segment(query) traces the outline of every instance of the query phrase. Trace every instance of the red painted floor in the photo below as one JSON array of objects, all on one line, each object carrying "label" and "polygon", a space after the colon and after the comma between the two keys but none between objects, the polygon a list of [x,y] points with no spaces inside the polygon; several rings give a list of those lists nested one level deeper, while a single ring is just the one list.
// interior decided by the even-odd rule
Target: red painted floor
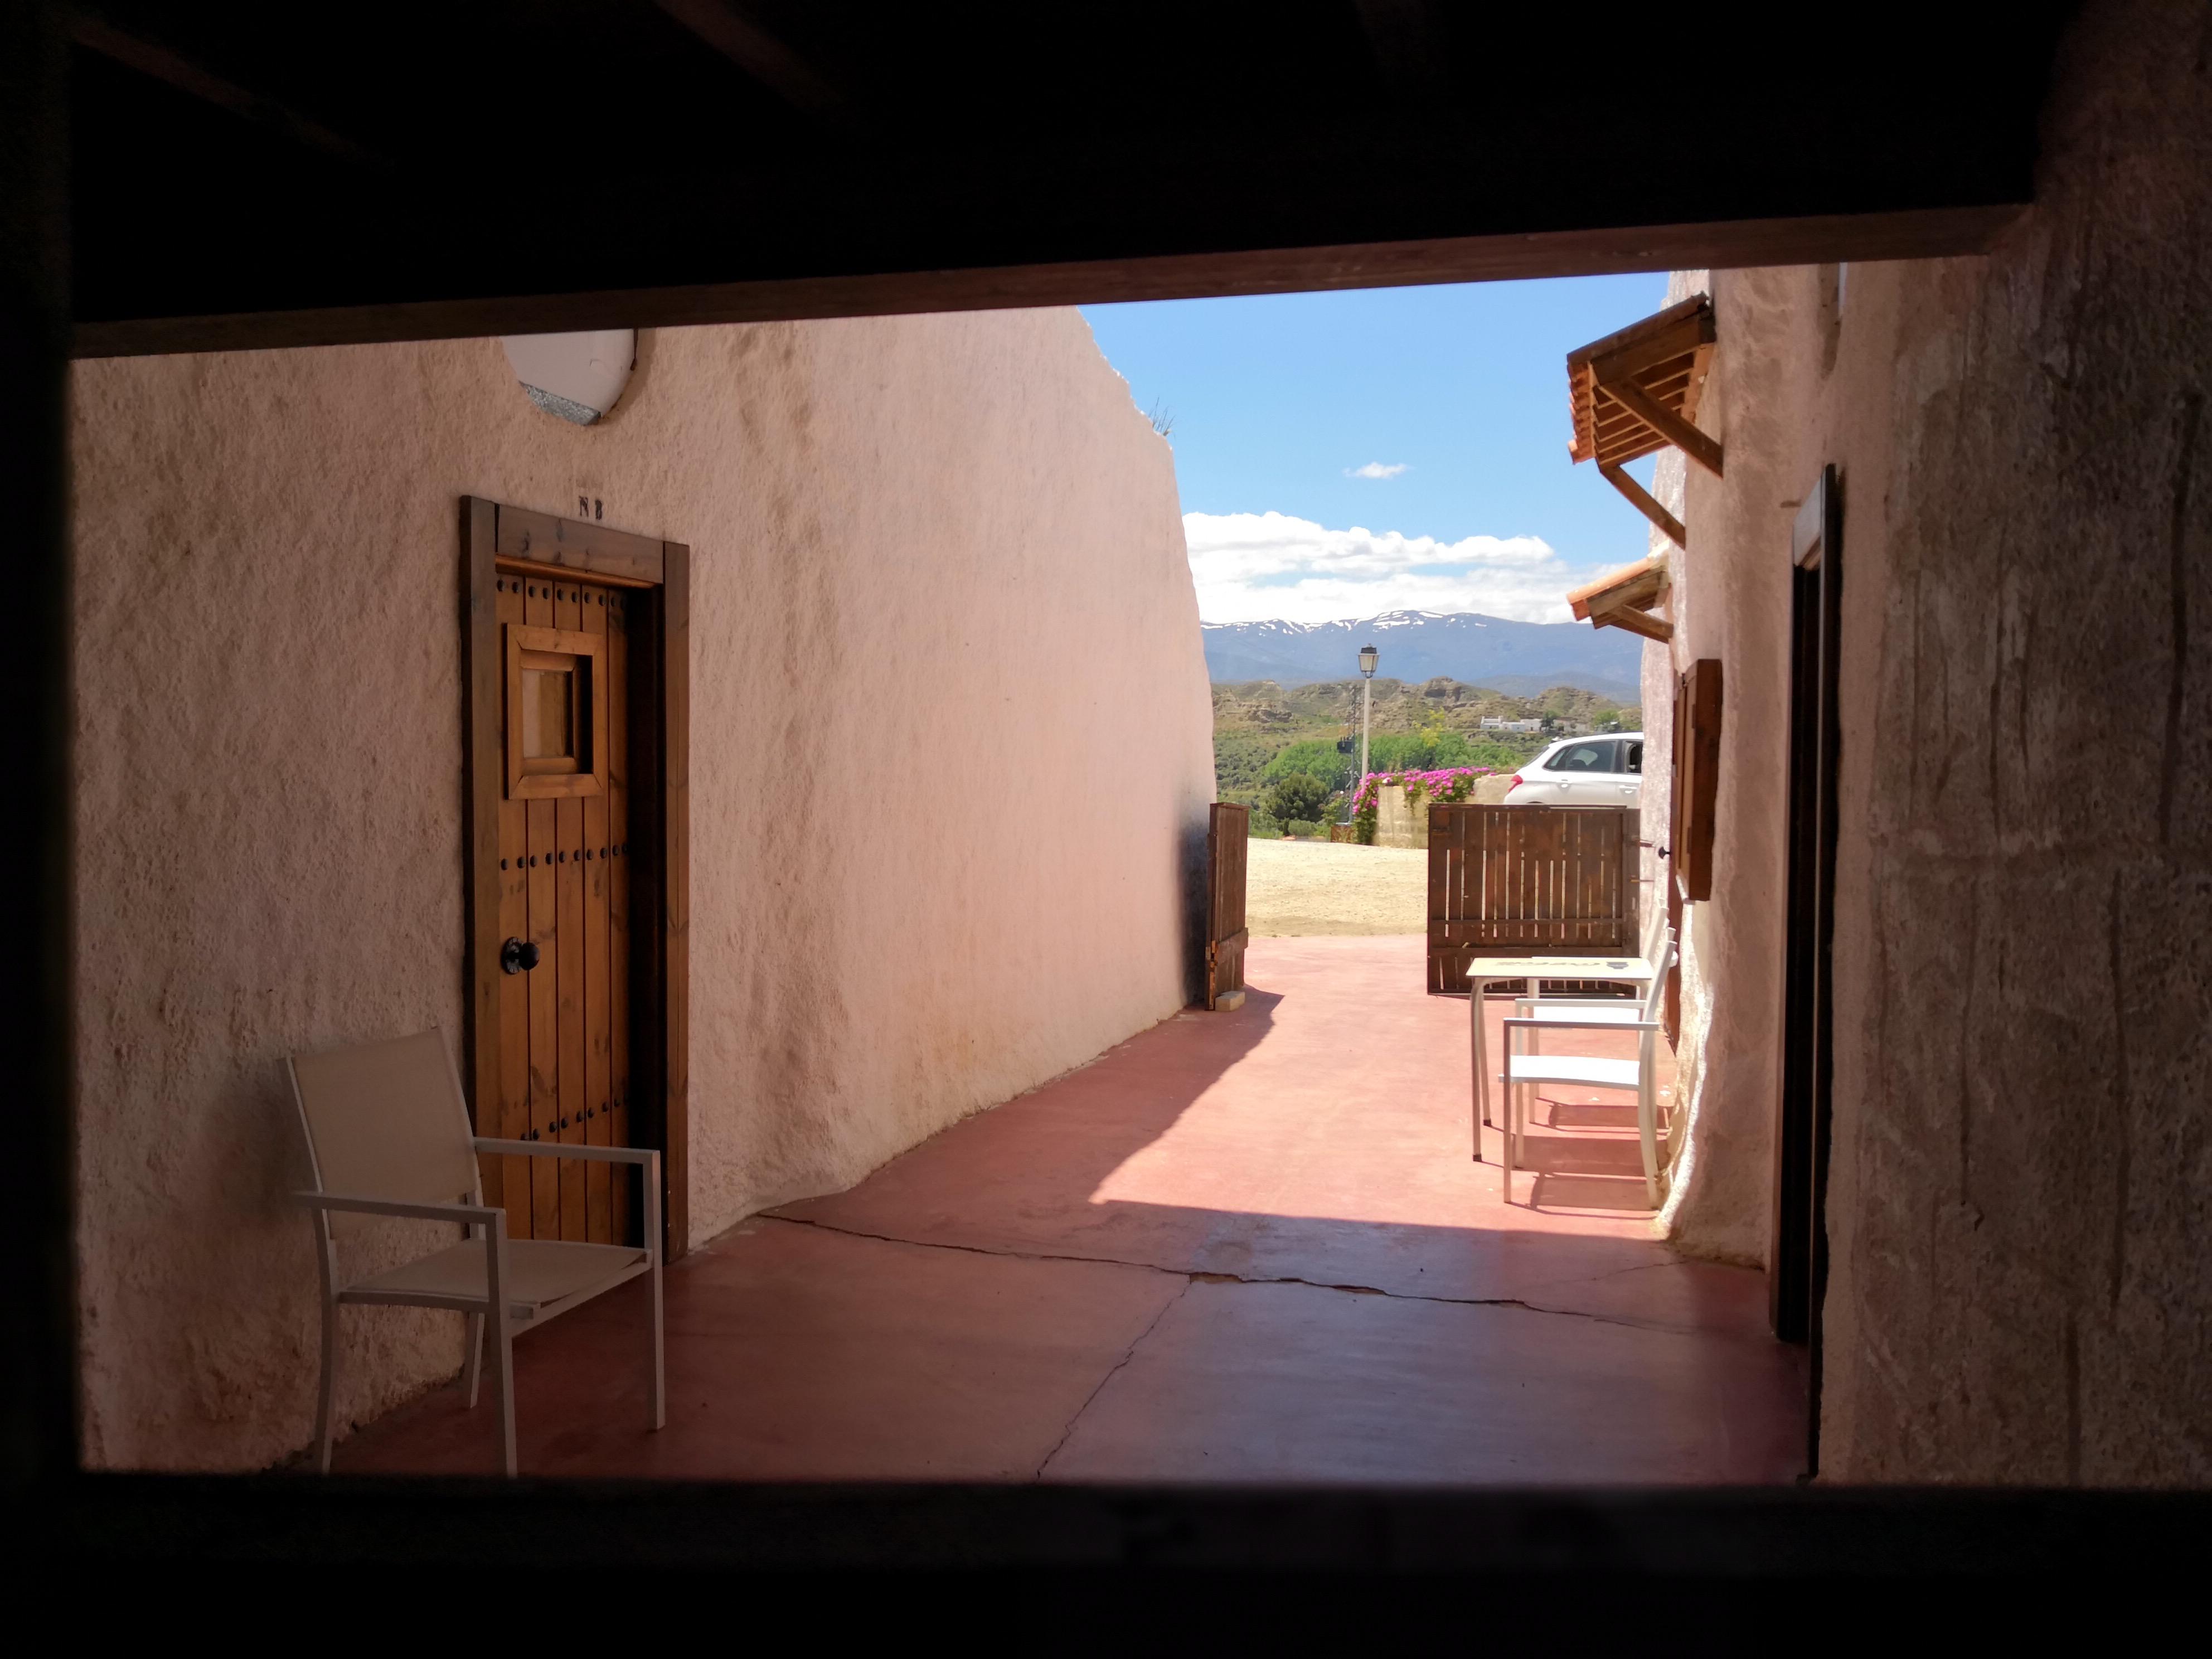
[{"label": "red painted floor", "polygon": [[[1764,1280],[1753,1272],[1682,1260],[1650,1237],[1629,1109],[1588,1094],[1544,1109],[1509,1206],[1495,1164],[1468,1158],[1467,1003],[1424,994],[1419,939],[1256,939],[1242,1011],[1180,1015],[1062,1079],[934,1137],[849,1191],[758,1216],[673,1267],[666,1278],[670,1423],[645,1431],[641,1286],[628,1286],[518,1343],[519,1446],[526,1473],[702,1478],[1598,1483],[1788,1481],[1801,1468],[1803,1385],[1798,1354],[1765,1336]],[[340,1446],[337,1466],[355,1472],[484,1469],[494,1461],[490,1414],[445,1389],[388,1415]]]}]

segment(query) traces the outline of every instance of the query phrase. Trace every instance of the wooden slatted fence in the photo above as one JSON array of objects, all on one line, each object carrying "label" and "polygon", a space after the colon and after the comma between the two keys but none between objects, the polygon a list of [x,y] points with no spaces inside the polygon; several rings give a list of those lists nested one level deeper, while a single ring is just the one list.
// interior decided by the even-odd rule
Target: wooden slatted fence
[{"label": "wooden slatted fence", "polygon": [[1428,881],[1428,988],[1431,993],[1465,990],[1467,965],[1474,957],[1632,953],[1639,947],[1638,861],[1639,812],[1628,808],[1562,809],[1468,804],[1431,806]]},{"label": "wooden slatted fence", "polygon": [[1246,922],[1246,878],[1249,831],[1249,808],[1237,805],[1214,802],[1210,810],[1208,837],[1208,890],[1206,973],[1206,999],[1208,1010],[1228,1011],[1241,1006],[1244,997],[1243,957],[1249,937]]}]

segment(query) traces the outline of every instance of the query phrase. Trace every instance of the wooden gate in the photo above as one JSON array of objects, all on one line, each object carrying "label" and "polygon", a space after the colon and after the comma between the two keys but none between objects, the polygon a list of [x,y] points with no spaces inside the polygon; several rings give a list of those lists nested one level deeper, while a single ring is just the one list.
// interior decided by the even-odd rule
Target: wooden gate
[{"label": "wooden gate", "polygon": [[1249,936],[1245,914],[1249,809],[1229,803],[1214,803],[1210,809],[1208,842],[1208,890],[1206,957],[1206,1006],[1212,1011],[1228,1011],[1240,1006],[1244,999],[1243,958]]},{"label": "wooden gate", "polygon": [[1635,953],[1639,947],[1638,872],[1638,811],[1626,808],[1562,809],[1468,804],[1431,806],[1428,873],[1428,988],[1431,993],[1464,990],[1467,965],[1476,956]]}]

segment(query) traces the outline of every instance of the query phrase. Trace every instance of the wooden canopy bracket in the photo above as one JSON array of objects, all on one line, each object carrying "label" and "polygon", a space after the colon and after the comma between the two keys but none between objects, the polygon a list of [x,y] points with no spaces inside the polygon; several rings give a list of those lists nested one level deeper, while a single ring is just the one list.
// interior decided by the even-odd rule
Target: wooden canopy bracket
[{"label": "wooden canopy bracket", "polygon": [[1567,595],[1575,618],[1590,622],[1594,627],[1613,626],[1663,643],[1672,640],[1672,623],[1650,612],[1667,597],[1669,578],[1664,557],[1648,558]]},{"label": "wooden canopy bracket", "polygon": [[1723,475],[1723,447],[1689,422],[1648,395],[1633,380],[1624,376],[1616,380],[1605,379],[1601,370],[1596,383],[1597,390],[1613,400],[1665,443],[1672,444],[1717,477]]},{"label": "wooden canopy bracket", "polygon": [[1600,462],[1598,470],[1602,477],[1678,547],[1686,549],[1686,528],[1621,467],[1609,462]]},{"label": "wooden canopy bracket", "polygon": [[1677,547],[1686,547],[1685,526],[1626,471],[1626,464],[1671,445],[1718,477],[1723,473],[1723,447],[1696,426],[1695,420],[1717,343],[1717,327],[1710,299],[1700,294],[1570,354],[1566,360],[1573,429],[1569,447],[1572,461],[1595,460],[1606,481]]},{"label": "wooden canopy bracket", "polygon": [[1632,607],[1622,606],[1601,611],[1593,611],[1588,619],[1594,627],[1616,627],[1662,643],[1670,642],[1674,635],[1671,622]]}]

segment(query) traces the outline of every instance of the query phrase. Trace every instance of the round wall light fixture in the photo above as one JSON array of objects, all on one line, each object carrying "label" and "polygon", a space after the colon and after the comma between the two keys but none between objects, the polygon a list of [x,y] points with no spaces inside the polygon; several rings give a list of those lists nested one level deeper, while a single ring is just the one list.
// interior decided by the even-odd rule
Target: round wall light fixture
[{"label": "round wall light fixture", "polygon": [[627,385],[636,361],[636,330],[606,331],[502,337],[501,343],[511,367],[529,398],[545,411],[578,425],[593,425],[615,406]]}]

